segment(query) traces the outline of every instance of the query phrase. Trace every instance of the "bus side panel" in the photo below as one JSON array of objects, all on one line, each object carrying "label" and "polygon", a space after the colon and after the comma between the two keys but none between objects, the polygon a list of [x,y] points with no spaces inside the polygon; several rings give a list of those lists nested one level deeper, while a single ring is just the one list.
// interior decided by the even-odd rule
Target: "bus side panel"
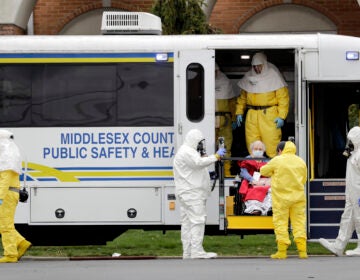
[{"label": "bus side panel", "polygon": [[75,188],[31,188],[31,195],[32,199],[31,208],[31,223],[100,223],[107,224],[105,223],[150,222],[161,223],[161,188]]}]

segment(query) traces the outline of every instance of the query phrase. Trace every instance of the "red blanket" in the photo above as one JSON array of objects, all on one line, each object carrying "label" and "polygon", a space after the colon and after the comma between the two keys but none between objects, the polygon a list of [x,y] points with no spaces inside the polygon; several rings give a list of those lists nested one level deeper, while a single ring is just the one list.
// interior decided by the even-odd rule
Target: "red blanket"
[{"label": "red blanket", "polygon": [[[269,182],[268,180],[262,180],[260,179],[261,182],[265,182],[265,185],[251,185],[247,180],[243,179],[240,187],[239,192],[242,196],[243,197],[243,201],[252,200],[257,200],[262,202],[264,199],[270,187]],[[255,171],[259,172],[260,168],[261,167],[267,163],[267,162],[258,161],[254,160],[245,160],[238,163],[241,169],[242,168],[246,168],[252,177]],[[267,178],[262,176],[261,178]]]}]

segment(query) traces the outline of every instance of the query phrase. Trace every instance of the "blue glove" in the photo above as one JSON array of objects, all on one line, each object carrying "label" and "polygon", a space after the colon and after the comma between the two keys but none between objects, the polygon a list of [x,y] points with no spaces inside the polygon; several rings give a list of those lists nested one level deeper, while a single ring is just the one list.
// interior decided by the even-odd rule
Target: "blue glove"
[{"label": "blue glove", "polygon": [[0,205],[2,205],[3,201],[4,200],[0,199]]},{"label": "blue glove", "polygon": [[232,130],[235,130],[237,127],[237,122],[233,121],[235,122],[232,122]]},{"label": "blue glove", "polygon": [[243,120],[242,115],[238,115],[236,116],[237,120],[237,126],[240,127]]},{"label": "blue glove", "polygon": [[276,126],[277,128],[281,128],[284,124],[284,120],[278,117],[279,118],[276,118],[274,122],[276,123]]},{"label": "blue glove", "polygon": [[217,152],[215,153],[217,154],[221,157],[223,157],[226,153],[226,149],[224,148],[219,148]]}]

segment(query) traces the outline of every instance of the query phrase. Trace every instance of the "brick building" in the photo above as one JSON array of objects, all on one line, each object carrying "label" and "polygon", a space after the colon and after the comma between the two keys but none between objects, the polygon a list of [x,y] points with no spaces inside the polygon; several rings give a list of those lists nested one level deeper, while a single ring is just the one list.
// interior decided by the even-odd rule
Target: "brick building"
[{"label": "brick building", "polygon": [[[209,24],[227,34],[267,32],[321,32],[336,33],[346,35],[360,36],[360,7],[357,0],[217,0],[209,17]],[[4,0],[10,3],[8,9],[19,9],[13,16],[14,21],[1,20],[3,16],[7,17],[9,11],[0,11],[0,34],[5,35],[10,34],[23,35],[86,34],[100,34],[101,15],[103,10],[143,11],[148,13],[155,0],[25,0]],[[20,12],[26,9],[30,9],[28,13]]]}]

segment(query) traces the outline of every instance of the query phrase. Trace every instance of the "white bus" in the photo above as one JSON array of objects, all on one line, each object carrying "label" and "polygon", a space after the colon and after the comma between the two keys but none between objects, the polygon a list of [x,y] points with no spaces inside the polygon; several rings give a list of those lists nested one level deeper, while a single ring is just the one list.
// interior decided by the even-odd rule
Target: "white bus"
[{"label": "white bus", "polygon": [[[176,201],[172,169],[172,160],[186,133],[190,128],[197,128],[205,133],[208,154],[216,150],[215,127],[214,68],[216,62],[234,84],[234,89],[238,91],[236,83],[250,67],[250,59],[241,60],[242,55],[252,56],[255,52],[263,51],[271,62],[277,66],[288,83],[291,100],[289,115],[283,128],[283,140],[294,136],[299,155],[308,163],[309,175],[306,190],[308,197],[308,239],[316,239],[320,237],[335,238],[344,204],[345,170],[346,158],[342,155],[346,142],[346,133],[353,125],[359,125],[360,81],[360,38],[325,34],[271,34],[265,35],[201,35],[173,36],[145,35],[83,36],[0,36],[0,127],[12,131],[24,157],[24,175],[20,177],[31,195],[26,203],[19,203],[16,215],[16,227],[35,244],[101,244],[132,228],[166,230],[179,228],[179,206]],[[271,217],[263,216],[256,217],[240,215],[234,208],[238,203],[234,194],[234,178],[218,179],[208,203],[207,234],[246,234],[273,231]],[[234,132],[233,161],[246,155],[242,127]]]}]

